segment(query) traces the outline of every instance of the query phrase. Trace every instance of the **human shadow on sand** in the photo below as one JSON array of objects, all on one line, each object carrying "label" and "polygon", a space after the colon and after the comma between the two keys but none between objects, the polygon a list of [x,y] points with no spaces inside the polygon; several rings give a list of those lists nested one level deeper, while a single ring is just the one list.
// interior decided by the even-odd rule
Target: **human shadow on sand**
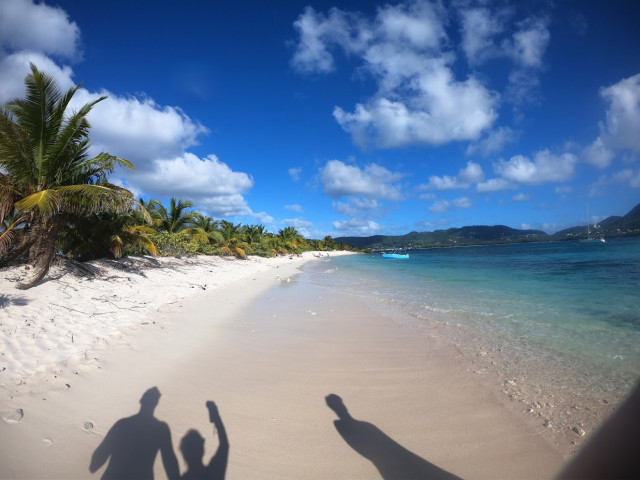
[{"label": "human shadow on sand", "polygon": [[188,468],[186,473],[181,478],[184,480],[224,480],[228,461],[229,451],[229,444],[225,428],[223,424],[216,405],[211,401],[207,401],[206,406],[209,412],[209,419],[214,427],[214,435],[217,430],[218,439],[219,443],[216,452],[212,457],[208,464],[204,465],[203,461],[205,440],[197,430],[192,429],[187,432],[180,442],[180,449],[184,458]]},{"label": "human shadow on sand", "polygon": [[180,442],[180,449],[187,465],[187,470],[181,477],[177,460],[173,447],[169,425],[155,418],[154,413],[161,395],[156,386],[145,391],[140,400],[140,411],[135,415],[118,420],[109,431],[92,456],[89,469],[93,474],[109,462],[101,478],[104,480],[119,479],[153,480],[154,476],[154,465],[158,452],[160,452],[166,476],[170,480],[224,480],[228,461],[229,445],[227,434],[216,405],[211,401],[206,402],[206,407],[209,413],[209,419],[218,435],[219,443],[217,450],[207,465],[203,465],[204,447],[205,440],[197,430],[192,429],[187,432]]},{"label": "human shadow on sand", "polygon": [[360,421],[353,418],[348,411],[341,398],[335,394],[330,394],[325,399],[327,404],[337,415],[339,419],[334,422],[335,428],[349,446],[361,455],[373,463],[384,480],[399,479],[405,480],[414,479],[460,480],[458,477],[434,465],[403,447],[371,423]]},{"label": "human shadow on sand", "polygon": [[178,462],[172,445],[170,429],[167,424],[154,417],[154,411],[160,399],[160,393],[156,386],[145,391],[140,401],[140,411],[135,415],[118,420],[109,431],[92,456],[89,469],[93,474],[107,462],[109,462],[102,477],[103,480],[118,479],[134,479],[145,480],[154,478],[153,467],[157,453],[160,452],[167,478],[171,480],[180,479]]}]

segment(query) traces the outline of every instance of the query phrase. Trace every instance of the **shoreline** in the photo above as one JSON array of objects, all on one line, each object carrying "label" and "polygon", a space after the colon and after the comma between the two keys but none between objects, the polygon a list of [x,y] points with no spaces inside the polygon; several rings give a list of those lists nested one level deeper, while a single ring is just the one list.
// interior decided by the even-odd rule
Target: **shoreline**
[{"label": "shoreline", "polygon": [[[31,478],[41,476],[88,478],[89,458],[117,419],[136,413],[142,393],[155,385],[163,395],[155,415],[170,425],[175,452],[185,432],[195,426],[207,440],[206,459],[217,445],[208,424],[204,401],[215,400],[230,437],[229,478],[292,478],[300,478],[299,465],[305,465],[306,478],[375,478],[382,467],[356,453],[336,431],[336,416],[323,400],[332,393],[340,396],[353,415],[407,451],[443,471],[466,478],[550,478],[563,463],[562,455],[515,417],[462,366],[451,347],[415,334],[339,294],[329,299],[294,276],[306,259],[277,259],[257,269],[249,268],[234,280],[203,290],[195,280],[176,297],[154,294],[166,303],[147,302],[147,315],[138,319],[136,310],[125,310],[135,316],[137,325],[62,367],[57,378],[37,383],[28,381],[8,393],[4,376],[0,434],[7,439],[0,452],[0,477]],[[47,282],[51,291],[68,290],[61,278]],[[175,264],[168,277],[179,283],[185,273]],[[165,478],[161,461],[155,460],[156,478]],[[19,407],[24,417],[15,422],[6,420]],[[122,286],[112,277],[109,282],[123,295]],[[28,303],[9,308],[34,308],[39,305]],[[145,271],[146,279],[154,278],[157,269]],[[128,295],[140,295],[126,282]],[[90,477],[99,478],[104,469]]]}]

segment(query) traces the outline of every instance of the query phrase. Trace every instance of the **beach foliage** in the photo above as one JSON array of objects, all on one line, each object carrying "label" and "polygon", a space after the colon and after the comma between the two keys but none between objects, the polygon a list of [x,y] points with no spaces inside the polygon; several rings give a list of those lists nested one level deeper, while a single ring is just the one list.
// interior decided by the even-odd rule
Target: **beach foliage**
[{"label": "beach foliage", "polygon": [[107,177],[118,167],[134,170],[133,164],[127,160],[104,152],[91,156],[88,115],[97,104],[105,100],[104,96],[83,105],[77,111],[72,109],[72,99],[79,89],[79,84],[62,93],[52,77],[31,64],[31,73],[25,78],[26,96],[6,103],[0,111],[0,267],[22,263],[34,265],[34,275],[20,288],[29,288],[44,278],[56,256],[82,261],[104,257],[119,258],[126,255],[226,255],[246,259],[248,254],[264,256],[299,253],[306,250],[333,249],[336,245],[329,236],[322,240],[305,240],[294,227],[287,226],[275,234],[268,231],[264,225],[244,225],[221,219],[214,219],[194,210],[191,200],[171,198],[168,207],[158,200],[135,200],[131,191],[109,182]]},{"label": "beach foliage", "polygon": [[0,266],[17,261],[26,261],[34,265],[35,275],[20,287],[27,288],[36,284],[46,275],[59,248],[58,239],[69,223],[87,215],[109,212],[129,215],[140,206],[128,190],[109,183],[106,177],[117,167],[135,169],[129,161],[103,152],[91,158],[90,153],[88,113],[107,97],[102,97],[85,104],[77,112],[71,109],[71,101],[81,85],[74,86],[64,93],[59,89],[54,79],[31,64],[31,73],[25,78],[26,96],[6,103],[0,112],[0,223],[4,223],[8,215],[18,215],[22,226],[14,224],[5,229],[0,246]]}]

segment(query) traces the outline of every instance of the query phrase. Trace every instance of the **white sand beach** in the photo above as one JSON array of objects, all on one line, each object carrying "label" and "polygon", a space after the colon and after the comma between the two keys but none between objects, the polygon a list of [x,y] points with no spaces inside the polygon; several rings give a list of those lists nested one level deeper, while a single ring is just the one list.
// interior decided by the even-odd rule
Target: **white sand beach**
[{"label": "white sand beach", "polygon": [[[226,478],[350,478],[551,478],[563,466],[564,456],[545,439],[540,430],[524,423],[505,406],[504,399],[484,388],[454,348],[372,312],[348,296],[328,298],[296,277],[303,262],[322,260],[307,252],[302,257],[238,260],[203,257],[184,259],[136,259],[88,264],[95,277],[55,269],[46,282],[26,292],[14,289],[21,270],[5,270],[0,277],[0,414],[0,478],[101,478],[117,461],[117,453],[101,458],[116,435],[113,425],[123,418],[139,419],[143,394],[149,391],[161,394],[150,413],[166,424],[171,436],[170,447],[183,474],[187,469],[179,443],[192,428],[205,439],[204,463],[211,459],[223,435],[220,424],[213,428],[205,402],[215,402],[229,445]],[[131,430],[126,440],[139,447],[129,463],[141,461],[149,444],[140,428]],[[160,453],[153,464],[155,478],[169,478]]]}]

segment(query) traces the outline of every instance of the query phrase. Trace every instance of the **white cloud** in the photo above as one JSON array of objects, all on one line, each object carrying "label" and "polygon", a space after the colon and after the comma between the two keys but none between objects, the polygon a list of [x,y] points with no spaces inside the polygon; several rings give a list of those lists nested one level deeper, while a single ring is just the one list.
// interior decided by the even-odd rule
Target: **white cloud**
[{"label": "white cloud", "polygon": [[[131,189],[137,195],[185,198],[192,200],[198,209],[203,209],[218,217],[249,216],[273,220],[266,212],[253,213],[242,195],[253,186],[253,180],[246,173],[234,171],[213,154],[201,159],[187,151],[208,130],[177,107],[160,105],[150,98],[117,95],[107,91],[93,92],[81,87],[75,94],[70,107],[76,109],[106,94],[108,99],[97,104],[90,113],[92,153],[104,151],[132,161],[136,167],[136,172],[116,171],[110,180]],[[63,92],[75,85],[72,68],[58,65],[54,58],[80,60],[79,47],[80,31],[63,10],[27,0],[0,0],[0,103],[5,103],[15,97],[25,97],[24,79],[30,71],[30,62],[54,78]]]},{"label": "white cloud", "polygon": [[507,180],[528,184],[540,184],[554,182],[561,182],[572,178],[577,161],[577,157],[570,153],[565,153],[558,155],[552,154],[549,150],[545,149],[536,154],[533,161],[521,155],[514,156],[509,161],[501,160],[494,165],[495,171]]},{"label": "white cloud", "polygon": [[368,214],[379,211],[381,207],[380,203],[375,199],[371,198],[351,197],[345,202],[334,201],[332,204],[333,209],[337,212],[351,217],[360,216],[366,213]]},{"label": "white cloud", "polygon": [[466,154],[469,155],[478,154],[485,157],[496,153],[502,150],[506,144],[515,142],[518,137],[518,133],[508,127],[500,127],[489,132],[486,137],[477,142],[471,144],[467,147]]},{"label": "white cloud", "polygon": [[332,222],[333,227],[336,231],[355,236],[368,236],[377,234],[382,232],[386,229],[381,225],[374,221],[370,220],[352,218],[344,221],[336,221]]},{"label": "white cloud", "polygon": [[1,0],[0,5],[0,58],[3,52],[29,51],[72,59],[78,56],[78,46],[80,31],[75,22],[70,21],[65,11],[60,8],[48,6],[43,3],[36,4],[29,0]]},{"label": "white cloud", "polygon": [[285,209],[296,212],[302,212],[302,206],[298,204],[291,204],[283,206]]},{"label": "white cloud", "polygon": [[418,196],[419,200],[435,200],[437,197],[435,193],[431,192],[427,193],[423,193]]},{"label": "white cloud", "polygon": [[395,183],[404,176],[399,173],[394,173],[383,167],[373,163],[362,168],[346,164],[338,160],[329,160],[321,171],[321,180],[326,194],[334,198],[351,195],[362,195],[373,198],[392,200],[400,200],[402,196],[400,186]]},{"label": "white cloud", "polygon": [[601,125],[601,135],[604,146],[615,149],[626,149],[636,152],[640,152],[640,137],[638,133],[640,124],[640,73],[631,77],[622,80],[614,85],[601,89],[600,94],[610,104],[606,116],[606,124]]},{"label": "white cloud", "polygon": [[274,222],[274,218],[270,215],[265,212],[254,212],[250,215],[253,217],[260,223],[265,224],[273,224]]},{"label": "white cloud", "polygon": [[231,195],[244,192],[253,186],[253,181],[250,176],[245,173],[232,171],[229,166],[222,162],[214,155],[201,159],[190,153],[185,153],[181,156],[163,160],[164,159],[155,160],[152,168],[138,173],[133,183],[137,183],[145,187],[147,191],[151,190],[164,195],[184,195],[189,193],[198,192],[204,196]]},{"label": "white cloud", "polygon": [[154,196],[170,196],[180,198],[187,198],[208,211],[214,216],[218,217],[242,215],[252,215],[251,211],[242,195],[253,186],[253,181],[250,176],[242,172],[234,172],[229,166],[222,162],[214,155],[201,159],[190,153],[185,153],[180,156],[169,159],[159,159],[154,161],[150,168],[126,174],[126,182],[138,190]]},{"label": "white cloud", "polygon": [[475,139],[497,119],[496,107],[497,97],[472,76],[462,81],[456,79],[450,66],[455,58],[448,50],[448,41],[445,31],[446,13],[438,4],[419,0],[394,6],[387,5],[379,8],[374,19],[332,9],[326,17],[308,7],[295,23],[300,39],[292,63],[301,71],[325,73],[335,67],[330,49],[340,48],[352,58],[364,62],[362,72],[368,72],[377,81],[378,91],[366,102],[357,104],[351,113],[336,105],[333,112],[335,118],[345,131],[350,133],[355,143],[363,147],[371,145],[384,148],[413,144],[440,144],[452,141]]},{"label": "white cloud", "polygon": [[467,189],[474,183],[480,182],[485,178],[481,167],[479,164],[469,161],[465,167],[459,171],[457,177],[445,176],[430,176],[428,184],[417,187],[422,190],[440,190],[463,189]]},{"label": "white cloud", "polygon": [[520,29],[514,34],[512,42],[502,45],[515,61],[524,67],[529,68],[539,68],[542,64],[542,58],[546,50],[550,37],[548,29],[548,20],[541,18],[529,18],[519,24]]},{"label": "white cloud", "polygon": [[640,169],[635,169],[627,168],[610,175],[602,175],[591,187],[589,193],[590,197],[603,195],[606,189],[614,185],[620,185],[618,184],[626,185],[631,188],[640,189]]},{"label": "white cloud", "polygon": [[40,53],[34,52],[17,52],[4,57],[0,56],[0,104],[3,105],[11,100],[15,98],[24,98],[25,94],[25,77],[32,72],[28,64],[33,63],[42,71],[53,77],[62,91],[66,91],[75,85],[72,79],[73,72],[71,68],[67,66],[61,67],[54,62],[48,57]]},{"label": "white cloud", "polygon": [[460,9],[462,42],[462,48],[469,62],[473,65],[478,65],[498,55],[497,46],[492,38],[503,31],[505,27],[501,18],[501,15],[491,11],[487,8],[476,8]]},{"label": "white cloud", "polygon": [[530,198],[531,197],[527,194],[521,192],[513,196],[512,197],[512,201],[517,202],[521,202],[528,201]]},{"label": "white cloud", "polygon": [[583,150],[583,154],[585,161],[599,168],[605,168],[610,165],[615,155],[613,151],[605,146],[600,136],[594,142]]},{"label": "white cloud", "polygon": [[436,201],[428,210],[434,213],[441,213],[446,212],[453,209],[466,209],[471,208],[472,204],[468,197],[461,197],[451,201],[443,200]]},{"label": "white cloud", "polygon": [[293,167],[288,169],[288,173],[290,177],[291,177],[293,181],[299,181],[301,177],[302,169],[301,167]]},{"label": "white cloud", "polygon": [[287,226],[290,226],[296,229],[300,235],[301,235],[305,238],[311,238],[311,234],[313,226],[312,222],[299,218],[292,218],[288,219],[285,219],[281,222]]},{"label": "white cloud", "polygon": [[548,17],[532,15],[521,20],[516,20],[517,8],[513,6],[504,6],[495,4],[487,6],[470,7],[464,3],[457,3],[462,41],[461,46],[470,65],[477,67],[491,60],[498,59],[510,60],[513,66],[509,73],[506,99],[517,105],[536,101],[535,91],[539,85],[539,73],[544,67],[543,59],[550,40]]},{"label": "white cloud", "polygon": [[109,97],[95,106],[88,116],[92,126],[91,137],[95,150],[105,151],[133,161],[138,165],[160,158],[166,158],[181,154],[187,148],[195,144],[198,136],[207,132],[206,128],[191,119],[177,107],[159,105],[151,98],[122,97],[107,91],[94,93],[81,88],[74,97],[72,107],[76,108],[103,95]]},{"label": "white cloud", "polygon": [[514,184],[502,178],[493,178],[477,184],[476,189],[479,193],[487,193],[504,190],[515,188]]},{"label": "white cloud", "polygon": [[327,16],[317,12],[311,7],[307,7],[304,12],[294,23],[294,28],[298,31],[300,38],[291,62],[295,70],[304,73],[314,73],[319,72],[324,73],[334,70],[334,61],[329,49],[334,43],[341,43],[347,48],[351,41],[349,37],[349,23],[350,15],[336,8],[332,8]]}]

